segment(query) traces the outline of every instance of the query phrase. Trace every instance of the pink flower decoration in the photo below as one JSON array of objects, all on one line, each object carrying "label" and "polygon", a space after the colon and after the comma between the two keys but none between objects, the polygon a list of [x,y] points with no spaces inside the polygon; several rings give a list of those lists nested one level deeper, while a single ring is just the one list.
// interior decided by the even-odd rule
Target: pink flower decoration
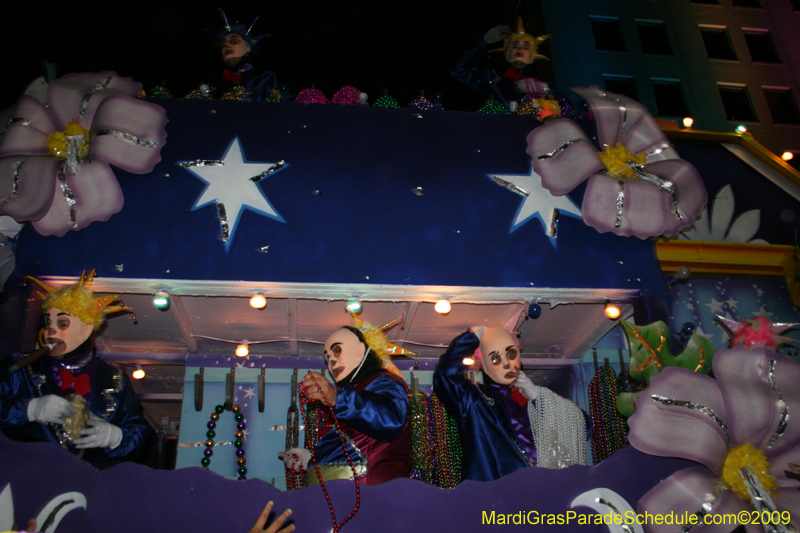
[{"label": "pink flower decoration", "polygon": [[603,147],[603,155],[622,144],[633,155],[646,156],[645,163],[626,165],[626,174],[611,175],[592,144],[591,139],[576,122],[569,119],[554,120],[529,133],[527,153],[532,156],[533,170],[542,177],[542,185],[556,196],[566,195],[588,179],[581,212],[585,223],[602,233],[607,232],[644,239],[652,236],[677,234],[684,228],[690,226],[706,204],[707,196],[705,187],[696,169],[689,163],[680,159],[655,121],[643,105],[625,96],[606,92],[595,86],[572,89],[586,100],[596,118],[599,144]]},{"label": "pink flower decoration", "polygon": [[[650,490],[639,501],[639,513],[691,515],[700,512],[717,515],[753,512],[754,506],[720,484],[723,466],[735,448],[751,445],[762,452],[771,466],[768,471],[777,481],[778,488],[769,494],[778,511],[789,511],[792,525],[800,529],[800,481],[790,475],[789,464],[800,464],[800,424],[796,415],[800,410],[800,365],[789,357],[778,356],[774,351],[764,349],[752,350],[739,347],[716,351],[712,362],[715,379],[680,367],[668,367],[651,379],[650,388],[636,400],[636,412],[629,420],[630,428],[629,441],[636,449],[651,455],[685,458],[704,465],[680,470]],[[726,533],[737,526],[729,521],[724,525],[697,527],[697,531]],[[675,532],[676,525],[647,525],[650,533]],[[760,526],[748,525],[748,531],[763,531]],[[678,401],[669,404],[664,399]]]},{"label": "pink flower decoration", "polygon": [[293,102],[298,103],[306,103],[327,104],[329,103],[326,97],[322,91],[314,88],[307,88],[300,91]]},{"label": "pink flower decoration", "polygon": [[331,100],[331,104],[350,105],[361,105],[361,101],[360,96],[362,92],[353,86],[344,86],[336,92]]},{"label": "pink flower decoration", "polygon": [[[32,96],[23,96],[13,110],[11,122],[0,143],[0,214],[10,215],[19,222],[32,221],[35,229],[43,235],[63,236],[68,230],[79,230],[96,221],[105,221],[121,210],[124,202],[123,195],[110,164],[131,173],[148,174],[161,159],[160,152],[166,140],[166,111],[159,106],[135,98],[142,90],[142,85],[129,78],[122,78],[112,71],[98,73],[71,74],[50,82],[48,89],[48,108]],[[79,160],[58,158],[50,154],[47,136],[65,131],[71,121],[87,131],[88,153]]]}]

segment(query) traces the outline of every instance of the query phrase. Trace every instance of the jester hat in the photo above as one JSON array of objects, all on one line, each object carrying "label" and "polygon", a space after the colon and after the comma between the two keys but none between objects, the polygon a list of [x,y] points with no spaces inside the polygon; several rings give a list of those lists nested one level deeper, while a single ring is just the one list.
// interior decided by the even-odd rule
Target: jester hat
[{"label": "jester hat", "polygon": [[515,42],[519,40],[523,40],[529,42],[531,47],[531,56],[534,61],[537,59],[544,59],[549,60],[549,58],[537,52],[539,45],[548,39],[551,35],[541,35],[536,37],[526,32],[521,18],[517,18],[517,31],[510,34],[504,41],[504,52],[507,53]]},{"label": "jester hat", "polygon": [[380,360],[384,369],[404,379],[405,377],[392,361],[391,357],[403,355],[414,356],[415,354],[405,349],[390,342],[385,332],[387,330],[403,320],[402,317],[380,326],[376,326],[362,321],[356,314],[351,312],[353,320],[353,327],[360,331],[368,347]]}]

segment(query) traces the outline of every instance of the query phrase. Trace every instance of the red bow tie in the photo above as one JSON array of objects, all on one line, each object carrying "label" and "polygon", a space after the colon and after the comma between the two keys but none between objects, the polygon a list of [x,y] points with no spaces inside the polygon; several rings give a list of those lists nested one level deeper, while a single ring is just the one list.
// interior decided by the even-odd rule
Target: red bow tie
[{"label": "red bow tie", "polygon": [[528,400],[520,393],[518,389],[512,389],[511,394],[512,399],[521,406],[525,406],[528,402]]},{"label": "red bow tie", "polygon": [[507,78],[517,81],[521,80],[522,76],[522,71],[517,69],[513,67],[509,67],[506,72],[504,77]]},{"label": "red bow tie", "polygon": [[231,72],[232,71],[225,69],[227,70],[224,70],[222,75],[224,79],[229,80],[235,83],[239,83],[242,78],[242,74],[243,73],[239,72],[235,74]]},{"label": "red bow tie", "polygon": [[61,381],[61,390],[66,390],[73,386],[75,392],[83,396],[84,396],[91,390],[90,381],[88,374],[83,374],[76,377],[68,369],[62,368],[59,373],[59,377]]}]

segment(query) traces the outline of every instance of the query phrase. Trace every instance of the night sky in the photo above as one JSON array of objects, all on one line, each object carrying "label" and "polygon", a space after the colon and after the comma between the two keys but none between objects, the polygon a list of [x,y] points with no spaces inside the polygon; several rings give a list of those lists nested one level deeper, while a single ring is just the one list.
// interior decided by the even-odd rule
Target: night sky
[{"label": "night sky", "polygon": [[[12,105],[30,82],[44,73],[43,60],[56,64],[57,74],[111,70],[141,82],[148,90],[164,81],[174,97],[183,97],[202,81],[210,81],[222,71],[215,39],[204,29],[221,30],[222,24],[216,8],[223,6],[230,20],[248,25],[256,15],[260,16],[252,33],[272,35],[263,40],[252,64],[277,72],[280,82],[296,93],[313,85],[331,98],[340,87],[350,84],[369,94],[371,104],[386,89],[404,107],[423,90],[428,98],[442,92],[444,108],[475,111],[486,99],[452,79],[449,72],[467,48],[495,24],[512,24],[517,10],[517,0],[489,1],[479,10],[462,1],[442,0],[430,3],[292,2],[242,2],[225,5],[218,2],[60,2],[56,8],[41,2],[21,1],[2,9],[2,47],[6,56],[5,74],[0,92],[0,109]],[[520,12],[532,12],[532,0],[524,0]]]}]

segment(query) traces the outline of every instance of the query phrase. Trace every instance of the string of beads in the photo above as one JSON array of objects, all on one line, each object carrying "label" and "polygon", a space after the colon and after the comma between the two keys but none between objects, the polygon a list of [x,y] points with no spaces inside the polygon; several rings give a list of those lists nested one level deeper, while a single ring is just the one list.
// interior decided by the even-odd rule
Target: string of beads
[{"label": "string of beads", "polygon": [[[245,480],[247,472],[244,446],[244,431],[246,427],[246,421],[238,405],[232,405],[229,410],[233,412],[236,423],[237,431],[234,433],[235,439],[233,443],[236,448],[236,457],[238,480]],[[222,405],[217,405],[210,416],[210,420],[207,424],[208,430],[206,434],[207,440],[203,443],[206,447],[201,463],[202,468],[208,469],[213,455],[214,439],[216,435],[217,422],[218,422],[222,413],[226,410],[226,406]]]}]

